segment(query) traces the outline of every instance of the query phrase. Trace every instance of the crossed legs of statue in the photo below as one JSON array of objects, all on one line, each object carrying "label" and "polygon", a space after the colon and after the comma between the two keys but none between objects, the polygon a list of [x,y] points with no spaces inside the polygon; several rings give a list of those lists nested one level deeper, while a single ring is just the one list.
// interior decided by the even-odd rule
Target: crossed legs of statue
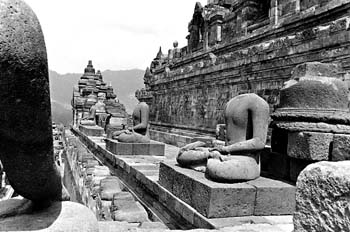
[{"label": "crossed legs of statue", "polygon": [[112,138],[120,142],[127,143],[149,143],[150,141],[150,140],[149,136],[140,134],[134,131],[127,130],[123,130],[121,131],[117,131],[112,134]]},{"label": "crossed legs of statue", "polygon": [[222,154],[218,151],[211,149],[213,148],[204,147],[206,144],[202,142],[196,142],[187,145],[180,150],[177,157],[177,161],[180,166],[193,169],[197,171],[206,172],[209,178],[215,181],[224,182],[231,182],[243,180],[251,180],[259,177],[260,173],[259,154],[252,154],[236,155]]}]

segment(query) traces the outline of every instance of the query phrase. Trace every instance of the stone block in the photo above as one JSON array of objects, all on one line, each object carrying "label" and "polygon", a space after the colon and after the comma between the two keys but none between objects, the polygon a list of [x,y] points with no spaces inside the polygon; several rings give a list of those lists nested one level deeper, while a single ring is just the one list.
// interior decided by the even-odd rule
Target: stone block
[{"label": "stone block", "polygon": [[133,145],[133,155],[146,155],[150,154],[150,144],[148,143],[136,143],[134,144]]},{"label": "stone block", "polygon": [[295,209],[295,186],[285,183],[281,181],[269,179],[267,178],[261,177],[255,180],[247,182],[249,184],[257,188],[255,207],[254,211],[254,215],[258,216],[263,215],[283,215],[292,214]]},{"label": "stone block", "polygon": [[350,135],[340,134],[336,134],[334,135],[331,159],[333,161],[340,161],[349,160],[350,158]]},{"label": "stone block", "polygon": [[156,229],[160,231],[161,230],[165,230],[169,228],[167,227],[161,222],[144,222],[139,225],[139,228],[144,229]]},{"label": "stone block", "polygon": [[115,149],[114,148],[115,153],[113,154],[120,155],[133,155],[133,144],[125,143],[113,142],[111,143],[114,143]]},{"label": "stone block", "polygon": [[117,177],[111,176],[101,180],[100,185],[100,196],[101,200],[106,200],[111,201],[113,200],[113,196],[114,194],[122,191],[123,189],[123,187],[120,181]]},{"label": "stone block", "polygon": [[149,154],[153,156],[164,156],[165,154],[165,144],[160,142],[155,141],[151,141],[150,143]]},{"label": "stone block", "polygon": [[113,199],[111,209],[113,211],[120,210],[128,207],[128,205],[135,202],[134,198],[130,192],[118,192],[113,195]]},{"label": "stone block", "polygon": [[350,213],[350,177],[349,173],[350,167],[350,161],[342,161],[338,162],[321,162],[310,165],[302,171],[298,179],[296,194],[296,211],[293,219],[295,232],[314,231],[349,231],[350,225],[350,221],[349,217]]},{"label": "stone block", "polygon": [[[173,163],[160,163],[160,178],[159,183],[166,188],[181,200],[192,206],[196,210],[207,218],[230,217],[237,216],[252,215],[254,210],[255,192],[256,194],[255,188],[252,186],[244,183],[228,184],[217,183],[209,180],[205,177],[203,173],[192,170],[179,167]],[[163,178],[166,176],[174,176],[173,184],[169,185],[168,181],[172,178]]]},{"label": "stone block", "polygon": [[94,136],[99,137],[103,136],[104,132],[104,129],[102,127],[96,126],[89,126],[79,125],[79,130],[84,134],[87,136]]},{"label": "stone block", "polygon": [[126,221],[130,223],[140,223],[144,222],[149,221],[147,212],[139,202],[134,202],[127,205],[129,206],[120,210],[117,210],[112,213],[112,218],[116,221]]},{"label": "stone block", "polygon": [[110,208],[111,204],[111,201],[100,201],[97,211],[98,211],[98,220],[101,221],[112,221]]},{"label": "stone block", "polygon": [[164,156],[165,150],[165,145],[166,144],[155,141],[151,141],[150,143],[122,143],[112,139],[106,139],[106,149],[112,153],[116,155],[130,155],[128,156],[135,155],[156,156]]},{"label": "stone block", "polygon": [[333,140],[333,133],[305,132],[288,132],[288,148],[287,152],[288,156],[295,158],[307,160],[313,160],[318,161],[325,160],[329,160],[330,145]]}]

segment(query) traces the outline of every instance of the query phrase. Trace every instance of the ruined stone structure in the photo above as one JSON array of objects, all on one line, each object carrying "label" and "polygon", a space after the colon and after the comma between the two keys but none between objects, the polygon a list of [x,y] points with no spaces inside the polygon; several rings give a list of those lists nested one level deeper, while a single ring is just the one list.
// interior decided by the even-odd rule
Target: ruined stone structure
[{"label": "ruined stone structure", "polygon": [[[73,124],[78,125],[83,118],[87,119],[91,116],[90,110],[97,102],[97,96],[103,94],[105,97],[104,105],[105,103],[106,116],[109,114],[111,117],[115,117],[121,120],[113,120],[125,125],[127,124],[127,114],[124,105],[119,102],[116,95],[113,91],[113,87],[105,82],[104,83],[102,75],[100,71],[95,72],[95,70],[92,64],[92,61],[89,61],[87,66],[84,70],[84,74],[80,79],[78,85],[74,87],[73,92],[72,106],[73,108]],[[100,119],[105,119],[98,121],[94,118],[96,124],[104,128],[106,124],[106,120],[110,120],[107,117],[100,117]]]},{"label": "ruined stone structure", "polygon": [[239,0],[210,0],[208,5],[204,6],[196,4],[193,16],[189,24],[188,46],[177,49],[181,53],[176,57],[158,53],[144,77],[146,88],[138,92],[139,99],[150,104],[151,136],[161,131],[195,134],[201,133],[214,135],[216,125],[224,123],[223,116],[224,105],[234,96],[244,93],[256,93],[267,101],[272,108],[278,104],[278,96],[284,82],[290,78],[292,69],[299,64],[314,61],[339,63],[345,72],[349,70],[349,19],[348,10],[350,6],[350,1],[346,0],[307,1],[301,0],[266,0],[262,1],[252,0],[247,1]]},{"label": "ruined stone structure", "polygon": [[84,70],[84,74],[79,81],[78,85],[73,88],[73,96],[72,100],[73,114],[73,126],[79,126],[86,134],[98,136],[106,133],[107,137],[111,137],[111,134],[115,131],[124,129],[128,123],[128,114],[126,113],[124,105],[119,102],[116,95],[113,91],[113,87],[104,82],[100,71],[95,72],[91,61],[89,61],[87,66]]},{"label": "ruined stone structure", "polygon": [[[327,64],[315,62],[298,65],[292,72],[292,78],[286,83],[280,94],[280,102],[271,116],[273,120],[271,125],[272,129],[272,135],[271,144],[272,152],[268,158],[269,160],[268,165],[270,170],[280,177],[287,177],[296,182],[299,172],[309,164],[320,161],[340,161],[349,159],[349,151],[348,146],[350,142],[350,114],[348,106],[349,104],[348,98],[349,94],[348,85],[344,80],[343,71],[339,65],[333,64]],[[277,160],[282,165],[276,165]]]}]

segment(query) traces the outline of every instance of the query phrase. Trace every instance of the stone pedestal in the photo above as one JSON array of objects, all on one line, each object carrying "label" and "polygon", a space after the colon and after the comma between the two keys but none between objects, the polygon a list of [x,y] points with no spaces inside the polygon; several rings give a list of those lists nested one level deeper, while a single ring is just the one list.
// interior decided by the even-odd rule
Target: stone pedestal
[{"label": "stone pedestal", "polygon": [[283,182],[261,177],[252,181],[231,184],[217,183],[206,178],[204,173],[199,172],[189,169],[181,168],[174,162],[160,163],[159,183],[177,197],[191,206],[205,217],[210,218],[215,218],[232,217],[254,215],[279,215],[292,214],[295,207],[295,187]]},{"label": "stone pedestal", "polygon": [[151,140],[150,143],[122,143],[112,139],[106,139],[106,149],[116,155],[136,155],[157,156],[164,156],[165,148],[165,144],[163,143]]},{"label": "stone pedestal", "polygon": [[88,136],[102,136],[104,133],[104,129],[98,126],[91,126],[79,125],[79,130],[83,133]]}]

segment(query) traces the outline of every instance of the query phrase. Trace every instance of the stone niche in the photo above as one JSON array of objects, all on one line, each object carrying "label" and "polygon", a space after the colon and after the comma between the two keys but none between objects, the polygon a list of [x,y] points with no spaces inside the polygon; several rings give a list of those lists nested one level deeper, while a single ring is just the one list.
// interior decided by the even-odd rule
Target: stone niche
[{"label": "stone niche", "polygon": [[118,142],[117,140],[109,139],[105,139],[106,143],[106,149],[116,155],[125,155],[132,156],[136,155],[157,156],[164,156],[165,150],[165,144],[160,142],[154,141],[150,141],[150,143],[126,143]]},{"label": "stone niche", "polygon": [[[291,79],[285,83],[285,87],[280,91],[280,103],[277,109],[271,116],[273,120],[272,127],[272,137],[271,146],[274,156],[278,156],[284,162],[289,162],[289,177],[292,181],[296,181],[298,174],[309,164],[320,161],[333,161],[346,160],[350,159],[349,151],[350,139],[350,115],[348,107],[348,97],[349,93],[347,85],[340,74],[344,71],[336,64],[326,64],[317,62],[301,64],[293,70]],[[276,165],[274,169],[278,169],[283,166]]]}]

